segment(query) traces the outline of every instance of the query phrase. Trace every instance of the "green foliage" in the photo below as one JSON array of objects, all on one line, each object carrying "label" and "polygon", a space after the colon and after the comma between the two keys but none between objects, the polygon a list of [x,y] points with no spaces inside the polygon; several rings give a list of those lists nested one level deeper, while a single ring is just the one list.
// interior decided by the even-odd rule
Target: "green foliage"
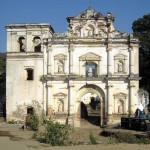
[{"label": "green foliage", "polygon": [[109,142],[107,143],[111,144],[115,144],[119,142],[118,141],[116,137],[114,136],[110,136]]},{"label": "green foliage", "polygon": [[36,137],[37,140],[43,143],[46,143],[51,145],[52,146],[58,146],[67,145],[71,143],[69,140],[69,134],[71,130],[71,128],[67,125],[62,125],[57,122],[56,123],[51,120],[46,120],[48,121],[44,121],[46,126],[46,131],[44,132],[35,133],[37,134],[33,136]]},{"label": "green foliage", "polygon": [[6,64],[6,58],[4,53],[0,53],[0,73],[3,72],[5,72]]},{"label": "green foliage", "polygon": [[89,134],[90,144],[97,144],[97,140],[94,136],[93,133],[91,133]]},{"label": "green foliage", "polygon": [[13,120],[11,120],[6,123],[10,124],[15,124],[15,121]]},{"label": "green foliage", "polygon": [[140,82],[140,87],[146,89],[150,94],[150,77],[149,79],[150,73],[150,68],[149,70],[150,66],[150,14],[146,14],[148,15],[144,15],[143,18],[139,18],[139,19],[134,21],[132,27],[134,35],[135,36],[139,38],[140,44],[139,54],[139,58],[140,64],[139,62],[140,75],[142,78],[142,80]]},{"label": "green foliage", "polygon": [[147,137],[145,136],[135,135],[129,132],[114,132],[104,131],[100,134],[107,137],[111,137],[110,138],[108,143],[113,144],[118,143],[122,143],[137,144],[148,144],[149,142]]},{"label": "green foliage", "polygon": [[29,119],[26,121],[26,125],[29,127],[30,127],[31,130],[36,131],[38,130],[39,124],[39,119],[36,115],[34,116],[33,116]]}]

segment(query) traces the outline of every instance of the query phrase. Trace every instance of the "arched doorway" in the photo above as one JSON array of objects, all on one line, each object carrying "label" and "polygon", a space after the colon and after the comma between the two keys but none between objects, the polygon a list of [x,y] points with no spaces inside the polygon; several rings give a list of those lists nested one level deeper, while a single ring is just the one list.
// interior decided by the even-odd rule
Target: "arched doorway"
[{"label": "arched doorway", "polygon": [[100,126],[104,125],[105,115],[105,95],[102,89],[99,87],[95,85],[86,85],[82,87],[78,90],[78,91],[76,99],[76,116],[81,119],[85,119],[92,124]]}]

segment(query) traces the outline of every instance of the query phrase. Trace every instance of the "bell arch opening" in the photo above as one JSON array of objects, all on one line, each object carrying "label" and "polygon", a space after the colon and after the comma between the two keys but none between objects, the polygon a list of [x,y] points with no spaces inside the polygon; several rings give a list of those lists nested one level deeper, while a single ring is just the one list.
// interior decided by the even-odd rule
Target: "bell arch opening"
[{"label": "bell arch opening", "polygon": [[78,119],[83,120],[83,119],[94,125],[100,126],[104,125],[105,115],[105,95],[102,89],[99,87],[95,85],[86,85],[82,87],[78,90],[78,91],[76,99],[76,112]]}]

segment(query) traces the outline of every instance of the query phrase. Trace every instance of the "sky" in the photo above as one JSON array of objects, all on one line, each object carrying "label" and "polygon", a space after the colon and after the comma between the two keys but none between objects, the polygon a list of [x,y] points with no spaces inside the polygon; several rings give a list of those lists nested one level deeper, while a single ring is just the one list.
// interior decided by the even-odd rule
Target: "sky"
[{"label": "sky", "polygon": [[122,32],[132,33],[132,25],[133,21],[143,17],[143,15],[150,13],[150,0],[0,0],[0,52],[6,52],[6,31],[5,26],[9,24],[22,23],[50,23],[50,25],[54,28],[55,32],[62,32],[67,31],[67,22],[66,18],[70,16],[75,16],[82,12],[83,12],[90,6],[99,12],[106,16],[108,12],[112,12],[113,16],[115,17],[115,21],[114,23],[115,29],[116,29]]}]

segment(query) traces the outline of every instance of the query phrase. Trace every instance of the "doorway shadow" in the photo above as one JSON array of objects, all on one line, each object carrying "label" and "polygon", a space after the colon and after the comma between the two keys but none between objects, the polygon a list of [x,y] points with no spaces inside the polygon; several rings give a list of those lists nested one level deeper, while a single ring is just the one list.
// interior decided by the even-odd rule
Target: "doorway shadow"
[{"label": "doorway shadow", "polygon": [[98,110],[97,112],[90,107],[89,105],[85,105],[82,101],[81,104],[81,118],[93,125],[100,126],[100,120],[101,122],[99,113],[96,113],[100,111]]}]

